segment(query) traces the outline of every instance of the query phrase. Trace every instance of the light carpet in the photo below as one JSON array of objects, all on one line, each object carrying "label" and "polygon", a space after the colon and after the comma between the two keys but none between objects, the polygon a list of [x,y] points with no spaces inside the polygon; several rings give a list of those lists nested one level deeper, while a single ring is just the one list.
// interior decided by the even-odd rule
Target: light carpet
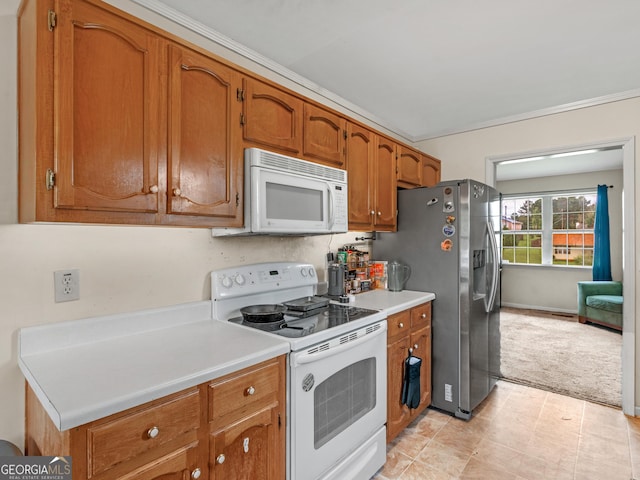
[{"label": "light carpet", "polygon": [[502,308],[500,321],[501,339],[501,372],[504,379],[510,381],[594,402],[621,407],[621,359],[622,337],[620,333],[588,324],[580,324],[575,316],[558,316],[547,312]]}]

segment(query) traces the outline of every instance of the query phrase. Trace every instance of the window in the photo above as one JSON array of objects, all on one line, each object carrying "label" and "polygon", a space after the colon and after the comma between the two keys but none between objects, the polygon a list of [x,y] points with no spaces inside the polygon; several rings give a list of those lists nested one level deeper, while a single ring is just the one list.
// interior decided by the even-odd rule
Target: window
[{"label": "window", "polygon": [[502,240],[502,258],[505,263],[551,265],[574,266],[592,266],[593,256],[596,191],[576,192],[557,192],[525,196],[521,196],[503,195]]}]

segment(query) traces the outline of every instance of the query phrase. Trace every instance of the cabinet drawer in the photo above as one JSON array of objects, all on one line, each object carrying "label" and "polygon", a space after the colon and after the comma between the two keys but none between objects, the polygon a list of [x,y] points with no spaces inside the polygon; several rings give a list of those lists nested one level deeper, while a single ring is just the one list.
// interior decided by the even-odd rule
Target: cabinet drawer
[{"label": "cabinet drawer", "polygon": [[89,459],[89,471],[95,475],[112,467],[117,464],[132,458],[154,448],[165,444],[185,433],[198,429],[200,422],[200,406],[199,391],[194,389],[169,399],[165,402],[143,409],[102,424],[89,427],[87,431],[87,436]]},{"label": "cabinet drawer", "polygon": [[430,326],[431,322],[431,302],[418,306],[411,309],[411,327],[415,329],[416,328],[421,328],[426,326]]},{"label": "cabinet drawer", "polygon": [[218,382],[211,383],[209,389],[209,421],[211,422],[224,417],[234,411],[244,411],[257,408],[261,405],[265,405],[272,401],[276,400],[279,386],[279,363],[271,363],[258,368],[225,378]]},{"label": "cabinet drawer", "polygon": [[408,335],[410,329],[411,323],[411,315],[409,310],[406,310],[389,316],[387,320],[388,336],[387,334],[388,339],[399,337],[404,335]]}]

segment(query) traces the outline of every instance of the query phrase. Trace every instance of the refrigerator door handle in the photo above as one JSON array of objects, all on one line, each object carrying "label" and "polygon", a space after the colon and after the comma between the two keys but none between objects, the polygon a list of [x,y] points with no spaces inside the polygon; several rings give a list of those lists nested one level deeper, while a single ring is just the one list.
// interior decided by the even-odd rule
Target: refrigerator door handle
[{"label": "refrigerator door handle", "polygon": [[493,259],[492,263],[493,269],[492,268],[491,288],[489,298],[485,305],[485,309],[487,313],[491,312],[493,310],[498,288],[499,274],[499,263],[498,259],[499,251],[492,225],[490,221],[487,221],[486,224],[490,247]]}]

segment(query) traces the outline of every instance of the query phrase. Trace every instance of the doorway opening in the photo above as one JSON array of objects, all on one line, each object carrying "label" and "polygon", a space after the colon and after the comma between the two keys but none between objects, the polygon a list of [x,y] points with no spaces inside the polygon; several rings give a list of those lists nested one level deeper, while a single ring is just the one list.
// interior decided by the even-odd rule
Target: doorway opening
[{"label": "doorway opening", "polygon": [[[625,298],[622,343],[622,409],[625,414],[634,415],[635,370],[635,335],[634,320],[635,302],[634,267],[635,261],[634,244],[634,168],[634,138],[570,147],[562,149],[544,150],[486,158],[486,176],[488,184],[507,189],[519,189],[523,193],[529,193],[537,190],[546,192],[574,187],[578,189],[582,186],[574,182],[604,183],[604,172],[618,172],[619,177],[614,177],[614,190],[619,199],[619,215],[622,228],[618,228],[620,248],[618,266],[618,275],[624,282]],[[548,309],[573,314],[577,309],[575,300],[576,282],[579,278],[590,279],[590,269],[570,268],[552,270],[554,266],[531,266],[524,270],[506,265],[502,275],[510,277],[504,284],[516,287],[522,279],[531,277],[533,270],[542,280],[534,288],[531,297],[543,295],[545,285],[563,285],[568,295],[573,295],[573,300],[566,302],[559,309],[557,304]],[[537,306],[541,302],[525,303],[517,300],[510,302],[520,306]],[[510,303],[507,291],[506,302]]]}]

